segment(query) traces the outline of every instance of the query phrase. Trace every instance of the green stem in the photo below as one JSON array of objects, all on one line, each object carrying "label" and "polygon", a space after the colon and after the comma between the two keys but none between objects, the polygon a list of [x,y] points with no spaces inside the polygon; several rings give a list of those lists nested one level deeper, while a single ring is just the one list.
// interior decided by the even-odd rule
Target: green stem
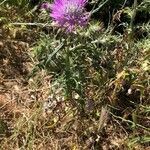
[{"label": "green stem", "polygon": [[65,73],[66,81],[66,96],[67,100],[72,100],[72,93],[70,81],[71,74],[70,69],[70,54],[69,49],[67,46],[66,53],[65,63],[66,67]]}]

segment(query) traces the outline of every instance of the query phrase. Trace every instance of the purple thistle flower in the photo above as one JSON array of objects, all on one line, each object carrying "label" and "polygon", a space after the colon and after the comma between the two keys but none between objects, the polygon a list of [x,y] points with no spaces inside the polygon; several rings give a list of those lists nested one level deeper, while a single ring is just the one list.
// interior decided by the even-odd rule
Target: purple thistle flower
[{"label": "purple thistle flower", "polygon": [[50,15],[57,24],[62,27],[67,29],[68,33],[69,32],[73,31],[76,27],[77,26],[85,26],[87,23],[89,16],[89,12],[88,14],[85,10],[85,6],[87,2],[87,0],[54,0],[54,2],[51,6],[51,9],[52,11]]}]

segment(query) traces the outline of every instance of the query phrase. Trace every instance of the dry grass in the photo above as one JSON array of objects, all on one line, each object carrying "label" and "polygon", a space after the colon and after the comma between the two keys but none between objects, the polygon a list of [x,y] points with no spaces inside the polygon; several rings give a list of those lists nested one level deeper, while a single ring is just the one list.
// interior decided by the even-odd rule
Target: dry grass
[{"label": "dry grass", "polygon": [[[106,56],[100,63],[100,67],[102,67],[102,77],[108,81],[102,85],[106,86],[93,85],[100,78],[95,68],[90,66],[90,60],[86,59],[88,71],[86,70],[88,75],[93,79],[88,82],[85,91],[85,98],[86,100],[84,112],[76,103],[75,106],[69,101],[64,100],[64,88],[59,81],[53,82],[54,75],[52,75],[45,69],[38,70],[35,75],[28,78],[33,68],[38,62],[37,58],[33,57],[32,49],[39,38],[38,32],[42,33],[40,28],[29,28],[24,29],[17,27],[10,27],[3,25],[0,31],[0,113],[0,149],[5,150],[17,149],[24,150],[101,150],[125,150],[129,149],[142,150],[148,150],[150,146],[150,120],[149,113],[150,115],[149,76],[149,50],[150,46],[149,40],[145,40],[128,44],[128,40],[126,37],[120,42],[117,41],[115,47],[107,46],[112,50],[112,55],[116,69],[115,78],[108,79],[112,72],[108,70],[112,67],[109,63],[110,57]],[[128,65],[124,67],[123,64],[124,60],[130,57],[134,60],[130,60]],[[126,46],[130,46],[131,49],[139,52],[126,53]],[[110,40],[116,36],[110,36],[105,42],[109,45]],[[130,84],[129,79],[136,77]]]}]

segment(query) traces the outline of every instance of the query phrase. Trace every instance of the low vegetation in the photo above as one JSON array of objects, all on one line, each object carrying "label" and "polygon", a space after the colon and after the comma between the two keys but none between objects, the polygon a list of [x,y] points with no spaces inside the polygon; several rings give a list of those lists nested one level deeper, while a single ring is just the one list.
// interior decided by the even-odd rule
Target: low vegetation
[{"label": "low vegetation", "polygon": [[[150,4],[149,0],[89,0],[85,6],[85,10],[90,14],[85,26],[80,26],[66,30],[65,28],[59,27],[50,15],[49,9],[40,8],[45,1],[35,0],[0,0],[0,149],[5,150],[10,150],[14,149],[18,150],[118,150],[148,150],[150,147],[150,21]],[[48,1],[50,4],[54,2],[50,0]]]}]

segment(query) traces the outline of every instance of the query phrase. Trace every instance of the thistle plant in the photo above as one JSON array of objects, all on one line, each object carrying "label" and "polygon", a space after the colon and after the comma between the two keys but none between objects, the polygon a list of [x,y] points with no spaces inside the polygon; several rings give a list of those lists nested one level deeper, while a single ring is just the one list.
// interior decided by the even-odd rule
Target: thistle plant
[{"label": "thistle plant", "polygon": [[65,38],[64,42],[65,48],[64,46],[65,54],[65,69],[64,67],[66,86],[66,99],[73,101],[72,92],[72,85],[71,81],[72,77],[71,72],[71,66],[70,62],[71,58],[71,53],[72,53],[70,49],[72,48],[74,40],[76,37],[76,32],[79,27],[85,27],[88,23],[89,18],[90,14],[85,10],[85,6],[87,2],[87,0],[73,0],[75,1],[69,0],[53,0],[55,1],[51,4],[47,3],[43,3],[41,7],[43,9],[50,11],[50,16],[55,24],[57,24],[57,27],[61,29],[65,34],[66,35]]}]

